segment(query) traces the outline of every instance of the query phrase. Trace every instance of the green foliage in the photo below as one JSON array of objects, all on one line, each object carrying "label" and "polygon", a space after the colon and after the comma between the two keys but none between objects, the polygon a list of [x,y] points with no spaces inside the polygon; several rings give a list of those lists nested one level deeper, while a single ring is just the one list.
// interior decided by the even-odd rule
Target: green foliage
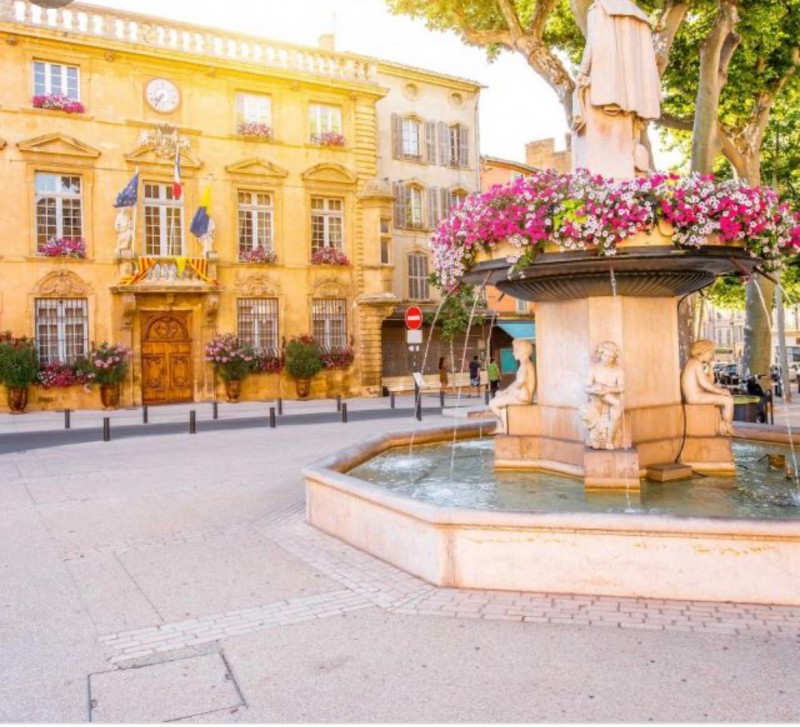
[{"label": "green foliage", "polygon": [[322,368],[321,350],[311,336],[302,336],[293,339],[286,344],[285,351],[285,367],[290,376],[296,379],[312,379]]},{"label": "green foliage", "polygon": [[735,274],[719,276],[714,284],[709,288],[706,294],[708,300],[714,307],[723,310],[743,310],[745,307],[745,287],[740,277]]},{"label": "green foliage", "polygon": [[[432,314],[425,314],[424,321],[427,325],[433,325],[434,318],[436,318],[436,324],[440,331],[441,340],[447,343],[451,343],[459,336],[465,334],[470,324],[470,318],[473,311],[473,307],[477,310],[481,303],[475,304],[475,297],[477,293],[475,286],[463,284],[456,290],[448,294],[442,305],[438,318]],[[472,319],[472,326],[481,326],[485,320],[481,314],[476,313]]]},{"label": "green foliage", "polygon": [[8,388],[26,388],[37,381],[39,369],[39,364],[34,342],[26,337],[13,337],[9,331],[0,335],[0,382]]}]

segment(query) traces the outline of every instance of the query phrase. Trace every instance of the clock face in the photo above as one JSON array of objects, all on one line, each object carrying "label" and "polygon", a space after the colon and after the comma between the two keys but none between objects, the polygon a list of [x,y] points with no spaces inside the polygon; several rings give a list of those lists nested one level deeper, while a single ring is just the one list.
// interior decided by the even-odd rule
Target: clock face
[{"label": "clock face", "polygon": [[162,113],[169,113],[177,109],[180,102],[180,93],[177,87],[170,81],[158,78],[149,81],[146,87],[146,98],[150,106],[155,110]]}]

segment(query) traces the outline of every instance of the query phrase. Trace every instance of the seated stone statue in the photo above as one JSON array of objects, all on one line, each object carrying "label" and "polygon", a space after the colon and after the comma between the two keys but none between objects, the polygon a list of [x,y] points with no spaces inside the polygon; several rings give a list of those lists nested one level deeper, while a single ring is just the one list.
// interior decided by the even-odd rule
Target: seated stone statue
[{"label": "seated stone statue", "polygon": [[498,433],[507,433],[505,410],[510,405],[531,404],[536,387],[536,375],[534,366],[531,360],[533,349],[531,342],[515,338],[513,342],[513,357],[520,363],[515,380],[510,386],[496,395],[489,405],[490,409],[499,421]]},{"label": "seated stone statue", "polygon": [[592,448],[612,450],[620,446],[619,437],[623,412],[622,395],[624,391],[624,373],[619,364],[619,348],[615,343],[607,341],[598,345],[595,351],[595,362],[590,366],[586,389],[589,396],[589,402],[582,407],[581,416],[588,433],[586,445]]},{"label": "seated stone statue", "polygon": [[726,389],[712,383],[704,371],[704,366],[712,360],[715,344],[709,340],[698,340],[691,346],[690,357],[683,370],[681,377],[681,386],[683,397],[686,403],[693,404],[711,404],[721,407],[722,420],[720,427],[720,434],[724,436],[731,436],[734,432],[732,423],[733,419],[734,403],[732,394]]}]

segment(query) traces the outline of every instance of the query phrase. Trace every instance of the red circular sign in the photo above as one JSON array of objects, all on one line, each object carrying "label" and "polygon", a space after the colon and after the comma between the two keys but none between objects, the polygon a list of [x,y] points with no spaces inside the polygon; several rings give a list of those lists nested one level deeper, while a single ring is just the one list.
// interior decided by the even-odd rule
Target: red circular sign
[{"label": "red circular sign", "polygon": [[417,306],[410,306],[405,313],[405,321],[406,327],[410,330],[417,330],[422,328],[423,322],[423,315],[421,309]]}]

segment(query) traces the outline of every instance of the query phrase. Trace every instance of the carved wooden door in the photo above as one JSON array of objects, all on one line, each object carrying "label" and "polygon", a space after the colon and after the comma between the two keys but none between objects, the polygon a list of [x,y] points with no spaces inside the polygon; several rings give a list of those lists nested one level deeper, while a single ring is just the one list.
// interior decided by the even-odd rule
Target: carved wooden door
[{"label": "carved wooden door", "polygon": [[189,312],[174,311],[167,313],[161,312],[143,313],[142,328],[142,382],[144,403],[163,403],[193,401],[192,345],[189,333]]}]

